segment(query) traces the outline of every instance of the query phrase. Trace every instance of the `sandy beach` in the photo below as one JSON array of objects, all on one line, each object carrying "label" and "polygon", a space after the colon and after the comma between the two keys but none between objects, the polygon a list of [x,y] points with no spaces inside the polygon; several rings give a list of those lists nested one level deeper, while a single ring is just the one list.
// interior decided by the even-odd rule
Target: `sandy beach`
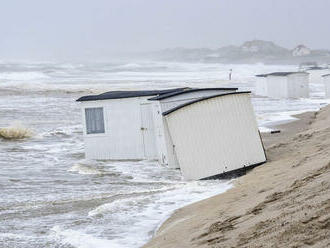
[{"label": "sandy beach", "polygon": [[330,247],[330,105],[317,112],[310,112],[299,115],[299,120],[275,127],[282,133],[274,134],[264,134],[263,139],[267,154],[268,162],[252,170],[245,175],[235,180],[233,188],[224,193],[177,210],[161,227],[150,242],[144,248],[206,247]]}]

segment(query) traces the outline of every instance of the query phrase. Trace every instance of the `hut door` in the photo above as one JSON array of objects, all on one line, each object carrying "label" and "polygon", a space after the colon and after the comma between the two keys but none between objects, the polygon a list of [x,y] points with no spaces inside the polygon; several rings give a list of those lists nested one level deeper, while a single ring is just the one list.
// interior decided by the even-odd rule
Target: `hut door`
[{"label": "hut door", "polygon": [[146,159],[156,159],[157,157],[156,139],[154,121],[152,106],[151,104],[141,104],[141,121],[142,121],[141,125],[141,129],[143,140],[144,150],[144,154]]}]

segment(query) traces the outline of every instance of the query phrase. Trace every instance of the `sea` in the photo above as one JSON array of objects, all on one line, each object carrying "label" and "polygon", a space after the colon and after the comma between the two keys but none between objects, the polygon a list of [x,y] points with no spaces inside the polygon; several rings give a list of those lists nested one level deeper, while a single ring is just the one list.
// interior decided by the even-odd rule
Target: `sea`
[{"label": "sea", "polygon": [[[124,162],[120,161],[98,161],[85,159],[80,106],[75,100],[81,96],[114,90],[165,89],[176,87],[237,87],[241,90],[255,91],[255,75],[261,73],[297,70],[297,66],[256,64],[250,65],[145,61],[67,63],[44,61],[0,61],[0,129],[10,128],[19,132],[25,130],[26,137],[22,139],[0,139],[0,248],[134,248],[143,246],[153,235],[159,226],[177,209],[186,205],[224,192],[232,187],[233,180],[185,181],[178,170],[168,168],[153,161]],[[252,96],[252,101],[260,130],[264,132],[270,131],[272,125],[294,120],[293,115],[308,111],[314,111],[330,102],[324,98],[323,84],[310,84],[311,97],[307,99],[274,99]],[[232,70],[232,81],[228,80],[229,70]]]}]

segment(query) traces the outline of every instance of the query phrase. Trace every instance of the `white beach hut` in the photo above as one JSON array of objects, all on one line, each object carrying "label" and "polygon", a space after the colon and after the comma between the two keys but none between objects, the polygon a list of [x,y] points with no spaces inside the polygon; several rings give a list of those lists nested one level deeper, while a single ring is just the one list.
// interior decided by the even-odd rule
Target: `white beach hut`
[{"label": "white beach hut", "polygon": [[239,170],[265,162],[266,159],[250,99],[249,92],[236,92],[237,88],[208,88],[198,89],[182,88],[163,91],[134,91],[108,92],[100,95],[83,97],[76,100],[82,103],[86,157],[96,159],[154,159],[173,168],[180,168],[185,179],[200,179]]},{"label": "white beach hut", "polygon": [[321,84],[323,82],[322,77],[323,75],[328,74],[330,73],[330,69],[326,67],[313,66],[305,70],[308,74],[309,72],[309,77],[310,83],[317,84]]},{"label": "white beach hut", "polygon": [[330,74],[326,74],[322,76],[324,85],[325,87],[325,96],[326,98],[330,98]]},{"label": "white beach hut", "polygon": [[274,98],[305,98],[309,97],[309,77],[308,73],[304,72],[275,72],[273,73],[256,75],[259,81],[256,85],[256,92],[258,92],[262,95]]},{"label": "white beach hut", "polygon": [[168,149],[171,149],[171,156],[182,172],[183,176],[187,179],[200,179],[212,177],[216,175],[230,173],[249,167],[258,165],[266,161],[266,157],[258,130],[253,108],[250,99],[250,92],[226,92],[216,95],[200,98],[175,107],[163,113],[167,138]]}]

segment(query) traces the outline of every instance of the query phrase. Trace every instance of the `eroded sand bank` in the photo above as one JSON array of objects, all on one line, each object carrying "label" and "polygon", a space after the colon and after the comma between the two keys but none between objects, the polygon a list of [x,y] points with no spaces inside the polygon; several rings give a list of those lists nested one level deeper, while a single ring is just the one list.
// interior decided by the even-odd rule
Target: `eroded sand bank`
[{"label": "eroded sand bank", "polygon": [[263,137],[269,162],[252,170],[246,175],[236,180],[233,188],[225,193],[185,207],[176,211],[162,226],[155,236],[145,247],[154,248],[219,247],[330,247],[330,105],[316,113],[306,113],[299,116],[301,120],[277,127],[283,131],[279,134],[268,134]]}]

